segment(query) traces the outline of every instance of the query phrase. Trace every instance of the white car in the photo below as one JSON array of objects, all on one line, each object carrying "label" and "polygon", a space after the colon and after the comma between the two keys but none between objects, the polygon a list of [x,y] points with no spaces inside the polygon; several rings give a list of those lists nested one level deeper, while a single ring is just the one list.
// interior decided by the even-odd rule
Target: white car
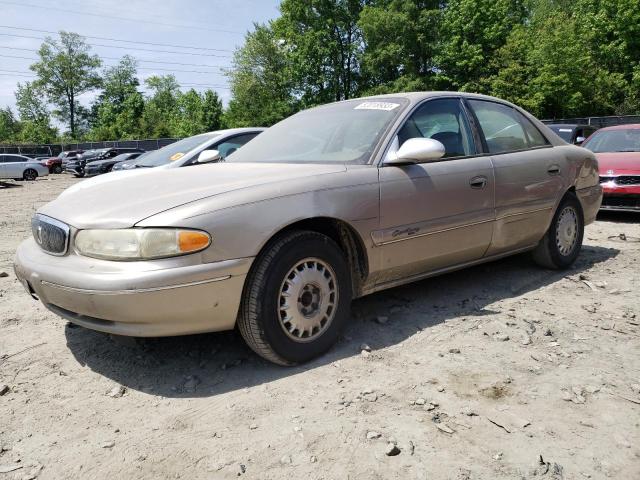
[{"label": "white car", "polygon": [[49,169],[34,159],[22,155],[12,154],[0,154],[0,179],[9,179],[33,181],[39,176],[45,176],[49,174]]}]

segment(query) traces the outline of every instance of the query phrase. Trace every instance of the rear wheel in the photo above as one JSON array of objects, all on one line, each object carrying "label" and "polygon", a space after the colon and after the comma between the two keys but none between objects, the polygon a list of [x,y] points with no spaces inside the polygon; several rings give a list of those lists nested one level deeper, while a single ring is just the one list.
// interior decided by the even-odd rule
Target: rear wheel
[{"label": "rear wheel", "polygon": [[310,360],[329,349],[336,341],[340,331],[348,319],[351,299],[351,286],[349,269],[344,254],[333,240],[316,232],[301,231],[288,233],[274,241],[256,260],[245,285],[238,323],[240,332],[247,343],[256,353],[268,360],[281,365],[292,365]]},{"label": "rear wheel", "polygon": [[56,174],[60,174],[64,171],[63,170],[61,165],[55,165],[53,168],[53,173]]},{"label": "rear wheel", "polygon": [[568,192],[565,196],[558,207],[548,231],[533,252],[533,259],[541,266],[552,269],[564,269],[570,267],[575,261],[580,252],[582,244],[584,231],[584,219],[581,205],[574,193]]},{"label": "rear wheel", "polygon": [[23,173],[23,179],[26,181],[35,181],[38,176],[38,172],[34,169],[28,168],[30,169],[26,169]]}]

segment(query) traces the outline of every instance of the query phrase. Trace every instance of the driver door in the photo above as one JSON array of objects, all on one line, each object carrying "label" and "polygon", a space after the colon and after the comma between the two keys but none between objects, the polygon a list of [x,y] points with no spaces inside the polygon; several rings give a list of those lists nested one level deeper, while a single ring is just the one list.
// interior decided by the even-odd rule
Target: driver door
[{"label": "driver door", "polygon": [[380,186],[380,229],[374,233],[374,242],[381,250],[383,268],[377,283],[384,283],[479,259],[484,255],[490,245],[495,218],[494,173],[490,157],[481,153],[479,142],[460,99],[455,97],[428,100],[415,110],[398,133],[388,155],[393,153],[409,138],[423,137],[438,140],[445,146],[445,157],[433,162],[400,166],[382,165],[379,170]]}]

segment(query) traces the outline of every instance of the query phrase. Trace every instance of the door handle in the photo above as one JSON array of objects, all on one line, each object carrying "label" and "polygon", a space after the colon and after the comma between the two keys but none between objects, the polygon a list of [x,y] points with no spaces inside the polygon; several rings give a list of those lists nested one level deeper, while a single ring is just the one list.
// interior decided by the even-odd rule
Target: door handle
[{"label": "door handle", "polygon": [[557,165],[551,165],[550,167],[549,165],[548,171],[549,175],[556,175],[560,174],[560,167]]},{"label": "door handle", "polygon": [[488,181],[486,177],[482,176],[476,176],[478,177],[473,177],[469,182],[471,188],[478,189],[482,189],[486,187]]}]

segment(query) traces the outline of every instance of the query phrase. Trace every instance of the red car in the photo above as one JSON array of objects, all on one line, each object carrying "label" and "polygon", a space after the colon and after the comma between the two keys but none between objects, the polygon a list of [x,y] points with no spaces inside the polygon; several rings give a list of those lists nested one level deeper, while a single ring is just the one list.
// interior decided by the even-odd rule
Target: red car
[{"label": "red car", "polygon": [[588,138],[582,146],[594,152],[598,160],[600,180],[604,193],[601,209],[610,210],[640,211],[640,123],[631,125],[621,125],[600,129]]},{"label": "red car", "polygon": [[40,164],[48,168],[50,173],[55,174],[59,174],[63,172],[62,158],[56,157],[50,157],[40,161]]}]

